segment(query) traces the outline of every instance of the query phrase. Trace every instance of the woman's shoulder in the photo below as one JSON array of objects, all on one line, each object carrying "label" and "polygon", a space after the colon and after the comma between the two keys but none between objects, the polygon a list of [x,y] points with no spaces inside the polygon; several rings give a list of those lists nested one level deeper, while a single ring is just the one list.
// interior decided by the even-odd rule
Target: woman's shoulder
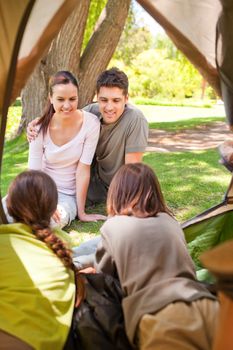
[{"label": "woman's shoulder", "polygon": [[90,112],[84,110],[83,109],[84,117],[88,123],[91,123],[93,125],[99,125],[100,123],[99,118],[94,114]]}]

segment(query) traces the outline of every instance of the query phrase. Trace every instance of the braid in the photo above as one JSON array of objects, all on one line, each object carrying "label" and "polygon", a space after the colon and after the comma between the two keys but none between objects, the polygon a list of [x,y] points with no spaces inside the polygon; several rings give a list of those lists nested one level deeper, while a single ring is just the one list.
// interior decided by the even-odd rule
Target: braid
[{"label": "braid", "polygon": [[63,241],[55,235],[49,227],[45,228],[36,228],[34,224],[33,229],[37,238],[42,241],[45,242],[48,247],[53,250],[56,255],[57,255],[59,259],[61,259],[65,267],[67,267],[73,270],[74,271],[74,275],[76,287],[76,295],[75,300],[76,298],[75,306],[77,307],[81,302],[84,298],[85,294],[85,289],[84,282],[74,264],[73,263],[71,250],[68,249]]},{"label": "braid", "polygon": [[36,238],[45,243],[56,255],[63,263],[65,267],[69,268],[74,272],[78,295],[78,299],[81,301],[84,293],[84,287],[83,282],[78,274],[75,266],[72,260],[72,254],[63,241],[53,233],[50,227],[50,220],[57,207],[58,195],[56,185],[50,176],[41,171],[33,170],[28,170],[18,175],[9,188],[7,200],[7,207],[9,214],[13,217],[15,221],[23,223],[31,227]]},{"label": "braid", "polygon": [[45,242],[48,247],[53,250],[53,251],[57,256],[62,261],[65,266],[70,268],[74,271],[74,266],[73,264],[71,250],[68,249],[63,241],[53,233],[51,229],[48,226],[47,228],[35,227],[37,225],[33,225],[33,229],[37,238],[42,241]]}]

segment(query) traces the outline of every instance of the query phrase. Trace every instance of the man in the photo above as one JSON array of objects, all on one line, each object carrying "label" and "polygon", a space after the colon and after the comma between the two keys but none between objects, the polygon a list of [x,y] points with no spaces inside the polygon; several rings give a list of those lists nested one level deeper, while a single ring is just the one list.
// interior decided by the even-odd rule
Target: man
[{"label": "man", "polygon": [[108,187],[114,175],[121,166],[126,163],[141,162],[147,144],[148,130],[148,124],[141,111],[134,106],[128,104],[128,79],[125,73],[116,68],[112,68],[103,72],[99,77],[97,81],[97,98],[98,102],[88,105],[84,109],[98,116],[101,121],[101,128],[99,140],[97,145],[95,159],[92,165],[92,171],[88,194],[88,200],[95,203],[105,201]]},{"label": "man", "polygon": [[[142,112],[133,105],[128,104],[128,76],[123,72],[116,68],[112,68],[101,73],[97,81],[97,102],[86,106],[84,110],[88,111],[98,116],[101,122],[101,128],[99,140],[97,145],[96,152],[91,171],[91,176],[87,198],[90,203],[96,203],[105,202],[108,188],[111,181],[114,175],[121,166],[126,163],[141,162],[143,154],[147,146],[148,128],[148,124]],[[29,129],[33,129],[33,121],[27,129],[29,140],[32,135]]]}]

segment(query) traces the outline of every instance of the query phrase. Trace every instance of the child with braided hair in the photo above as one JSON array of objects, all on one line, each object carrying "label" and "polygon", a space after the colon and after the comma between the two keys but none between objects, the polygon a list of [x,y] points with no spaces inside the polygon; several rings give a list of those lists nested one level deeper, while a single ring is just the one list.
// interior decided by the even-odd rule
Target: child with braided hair
[{"label": "child with braided hair", "polygon": [[0,244],[1,248],[0,261],[0,308],[1,312],[0,325],[0,349],[36,349],[40,350],[63,349],[70,329],[75,300],[75,283],[71,251],[65,241],[69,235],[59,230],[52,231],[50,227],[51,218],[57,207],[58,194],[55,183],[46,173],[34,170],[29,170],[18,175],[11,185],[7,196],[7,208],[9,213],[14,219],[15,223],[0,226]]}]

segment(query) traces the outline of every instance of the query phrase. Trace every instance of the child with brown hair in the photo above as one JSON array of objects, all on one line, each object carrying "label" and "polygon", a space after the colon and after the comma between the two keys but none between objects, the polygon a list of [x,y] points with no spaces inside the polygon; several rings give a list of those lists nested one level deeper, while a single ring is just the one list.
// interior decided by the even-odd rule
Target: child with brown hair
[{"label": "child with brown hair", "polygon": [[50,227],[51,218],[57,207],[58,194],[55,182],[44,172],[33,170],[24,172],[17,176],[10,186],[7,199],[7,208],[15,223],[0,226],[0,244],[1,248],[0,261],[0,308],[1,312],[0,323],[0,349],[26,349],[54,349],[58,350],[63,348],[67,338],[72,320],[73,311],[75,300],[75,286],[73,266],[71,252],[64,240],[65,234],[52,231]]},{"label": "child with brown hair", "polygon": [[218,310],[218,303],[213,295],[202,285],[196,279],[195,268],[187,249],[182,229],[169,210],[164,200],[158,180],[151,168],[141,163],[123,165],[113,179],[109,189],[107,203],[107,211],[110,217],[101,228],[102,239],[98,247],[96,255],[96,268],[98,272],[103,272],[119,278],[125,296],[122,303],[128,337],[132,344],[136,343],[140,349],[192,350],[197,349],[210,350],[216,324],[216,317]]}]

